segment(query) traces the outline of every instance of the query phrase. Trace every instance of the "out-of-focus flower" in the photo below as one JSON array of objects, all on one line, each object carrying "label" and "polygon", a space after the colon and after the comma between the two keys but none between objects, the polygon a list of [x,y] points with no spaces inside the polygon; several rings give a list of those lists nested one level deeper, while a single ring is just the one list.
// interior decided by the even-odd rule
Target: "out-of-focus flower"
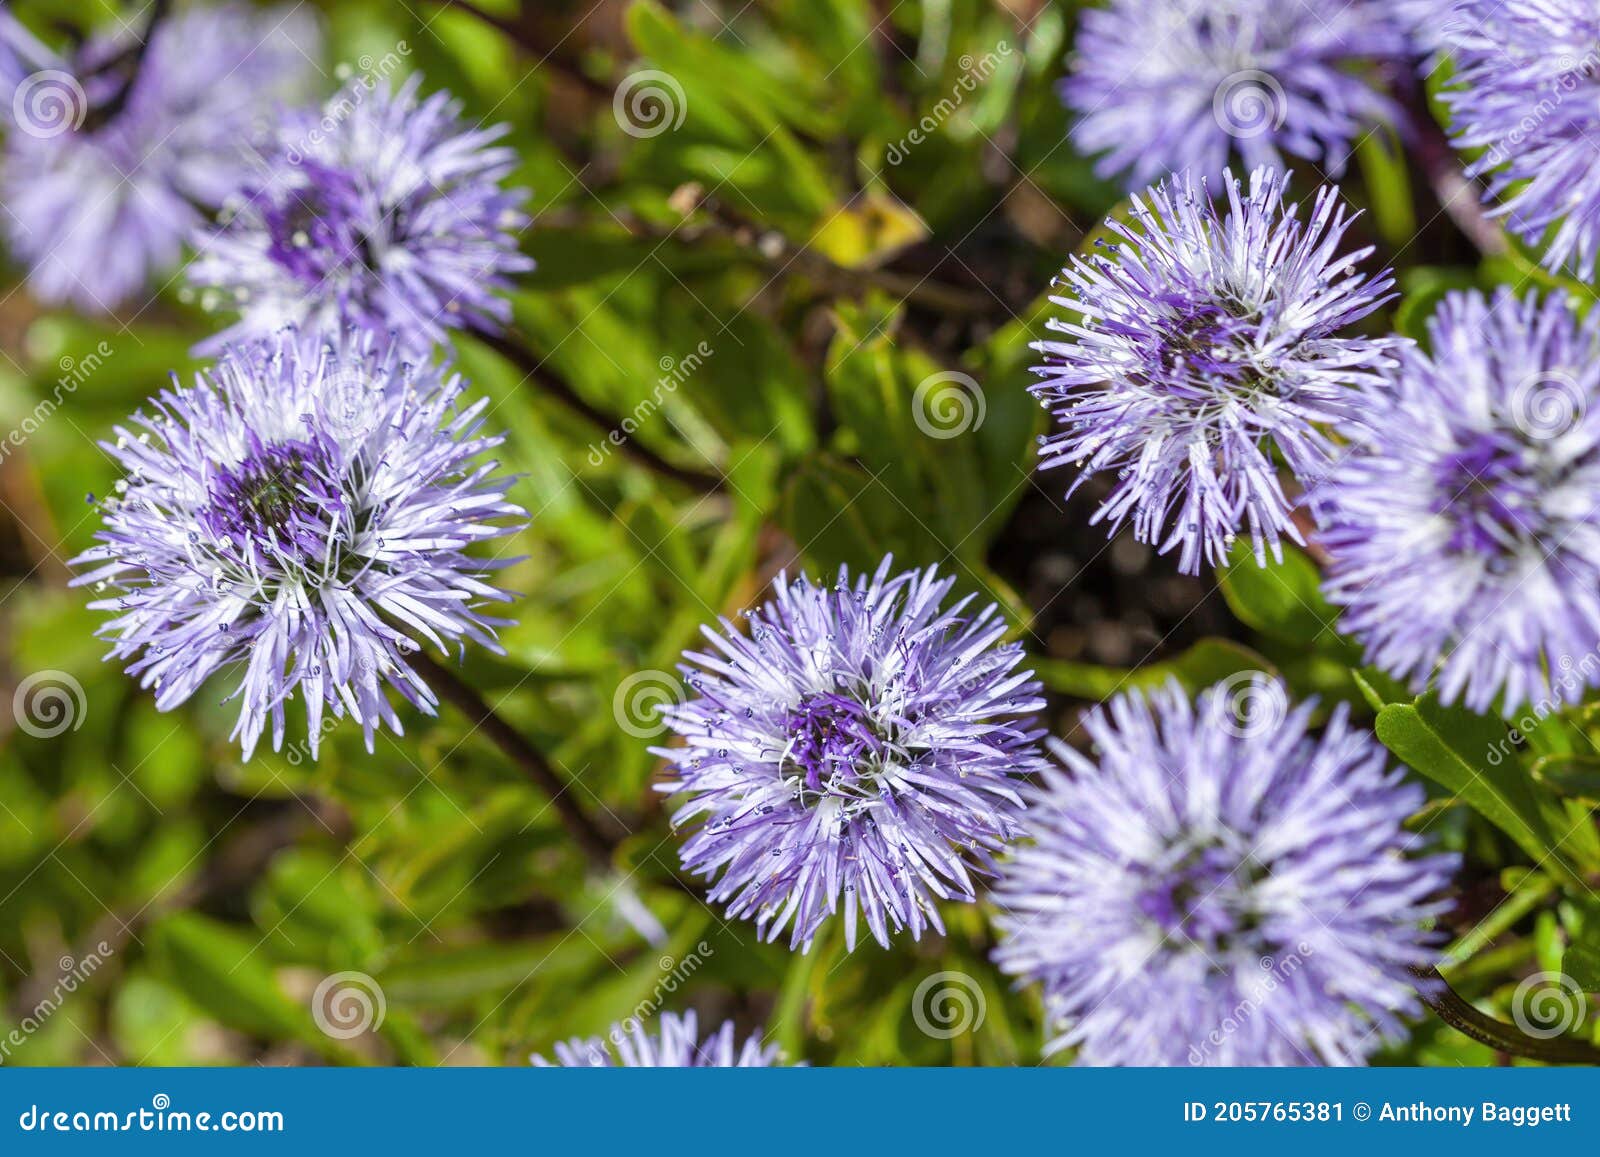
[{"label": "out-of-focus flower", "polygon": [[1385,750],[1338,707],[1320,738],[1308,734],[1310,703],[1290,710],[1283,686],[1263,677],[1217,685],[1194,706],[1178,686],[1120,697],[1085,717],[1095,759],[1061,746],[1067,771],[1053,771],[1031,795],[1025,822],[1034,840],[1003,865],[995,891],[1003,940],[995,955],[1003,970],[1041,983],[1053,1033],[1049,1051],[1076,1048],[1079,1063],[1094,1065],[1286,1065],[1360,1062],[1420,1006],[1408,968],[1433,962],[1424,928],[1456,864],[1451,855],[1407,856],[1415,841],[1401,826],[1425,796],[1388,767]]},{"label": "out-of-focus flower", "polygon": [[531,268],[532,262],[517,251],[516,235],[529,220],[519,208],[527,193],[501,187],[517,162],[513,149],[491,146],[508,128],[471,129],[461,120],[459,104],[443,91],[419,100],[420,75],[413,75],[399,87],[352,85],[315,112],[287,117],[264,152],[265,175],[229,202],[223,227],[204,241],[188,272],[205,305],[238,308],[241,320],[200,348],[211,351],[242,337],[271,333],[287,323],[325,334],[355,325],[400,342],[411,356],[425,356],[452,328],[467,325],[491,326],[509,317],[507,275]]},{"label": "out-of-focus flower", "polygon": [[751,615],[748,636],[723,620],[721,632],[705,629],[712,651],[687,655],[683,672],[697,696],[662,713],[685,745],[659,751],[674,764],[674,777],[661,790],[685,794],[674,824],[703,821],[681,848],[682,861],[693,873],[721,877],[709,894],[735,917],[752,917],[769,940],[790,928],[791,947],[808,947],[825,919],[843,906],[846,943],[854,947],[859,914],[879,943],[887,945],[892,930],[941,928],[936,901],[975,899],[971,874],[1013,835],[1017,780],[1043,765],[1028,717],[1043,706],[1038,684],[1020,669],[1021,648],[1001,642],[1007,628],[992,604],[970,615],[971,596],[943,606],[954,581],[927,570],[892,575],[887,558],[870,579],[841,573],[833,588],[780,577],[772,600]]},{"label": "out-of-focus flower", "polygon": [[233,351],[187,389],[173,385],[104,447],[126,472],[104,504],[105,527],[75,565],[91,568],[75,581],[105,592],[92,606],[116,614],[101,632],[113,640],[112,652],[166,710],[187,700],[213,673],[235,669],[240,713],[234,732],[248,757],[270,721],[274,748],[282,745],[286,704],[298,694],[306,706],[311,754],[316,754],[325,712],[354,718],[364,729],[369,751],[378,727],[402,728],[385,686],[429,713],[435,698],[406,660],[426,642],[442,650],[468,639],[498,650],[483,604],[510,598],[484,580],[500,563],[468,557],[468,547],[503,535],[525,513],[504,495],[510,481],[478,457],[501,441],[479,433],[484,400],[458,409],[464,383],[443,367],[402,365],[393,349],[377,353],[369,335],[333,348],[285,336]]},{"label": "out-of-focus flower", "polygon": [[1600,249],[1600,105],[1594,97],[1600,85],[1600,9],[1588,0],[1459,0],[1449,45],[1457,73],[1442,98],[1450,110],[1459,148],[1483,152],[1468,168],[1468,176],[1488,175],[1488,199],[1503,202],[1496,211],[1514,233],[1534,245],[1544,244],[1543,263],[1552,270],[1567,268],[1586,278],[1593,274]]},{"label": "out-of-focus flower", "polygon": [[1063,96],[1078,117],[1072,139],[1083,152],[1102,155],[1096,169],[1104,176],[1122,175],[1131,190],[1185,169],[1215,179],[1236,153],[1246,168],[1282,164],[1284,153],[1306,159],[1334,177],[1342,172],[1355,142],[1375,123],[1391,119],[1392,106],[1374,83],[1373,66],[1405,57],[1408,37],[1383,0],[1113,0],[1109,7],[1084,10]]},{"label": "out-of-focus flower", "polygon": [[39,299],[101,313],[123,305],[178,263],[188,236],[251,171],[250,143],[259,139],[276,101],[296,98],[310,89],[320,39],[314,20],[302,10],[262,10],[233,4],[188,6],[159,24],[145,47],[130,29],[92,37],[65,56],[40,44],[9,12],[0,9],[0,105],[7,120],[7,137],[0,169],[1,223],[13,254],[28,267],[28,286]]},{"label": "out-of-focus flower", "polygon": [[1440,698],[1484,710],[1499,703],[1506,712],[1547,696],[1574,703],[1600,676],[1590,657],[1600,649],[1600,319],[1578,320],[1564,295],[1518,297],[1504,288],[1489,302],[1477,293],[1450,296],[1430,324],[1431,353],[1408,350],[1395,373],[1393,389],[1374,397],[1371,425],[1319,495],[1329,527],[1322,539],[1334,558],[1326,591],[1344,609],[1343,626],[1366,644],[1369,661],[1422,690],[1436,674]]},{"label": "out-of-focus flower", "polygon": [[699,1040],[696,1014],[692,1011],[682,1014],[662,1013],[658,1032],[648,1034],[641,1023],[613,1025],[608,1038],[576,1038],[554,1045],[555,1062],[536,1054],[530,1059],[535,1067],[772,1067],[779,1064],[779,1047],[762,1043],[759,1034],[738,1043],[734,1024],[730,1019],[703,1041]]},{"label": "out-of-focus flower", "polygon": [[1049,328],[1073,340],[1040,342],[1034,347],[1047,357],[1033,392],[1055,415],[1058,429],[1041,440],[1042,465],[1076,467],[1073,491],[1095,472],[1115,471],[1120,481],[1094,517],[1115,529],[1131,519],[1136,537],[1165,551],[1181,545],[1179,568],[1187,574],[1222,559],[1238,530],[1248,527],[1259,562],[1280,550],[1280,535],[1301,541],[1271,456],[1272,446],[1301,480],[1315,478],[1331,457],[1332,444],[1319,425],[1355,423],[1365,405],[1358,387],[1376,382],[1396,342],[1339,335],[1382,304],[1393,282],[1388,270],[1371,277],[1356,268],[1372,249],[1339,253],[1350,220],[1335,188],[1322,187],[1305,219],[1283,201],[1287,176],[1263,168],[1252,175],[1247,193],[1231,175],[1224,175],[1225,207],[1214,206],[1206,182],[1185,176],[1133,199],[1132,223],[1109,222],[1120,244],[1090,259],[1074,256],[1058,282],[1064,292],[1053,301],[1077,314],[1077,321],[1051,320]]}]

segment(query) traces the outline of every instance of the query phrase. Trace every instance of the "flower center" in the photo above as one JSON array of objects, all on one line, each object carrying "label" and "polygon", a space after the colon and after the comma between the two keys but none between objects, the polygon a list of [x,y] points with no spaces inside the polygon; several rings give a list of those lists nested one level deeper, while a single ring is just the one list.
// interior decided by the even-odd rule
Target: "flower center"
[{"label": "flower center", "polygon": [[339,170],[306,162],[302,167],[311,180],[303,186],[284,191],[262,212],[269,238],[268,257],[308,287],[319,287],[335,276],[362,276],[376,269],[382,244],[363,224],[363,209],[358,191],[350,175]]},{"label": "flower center", "polygon": [[874,770],[887,745],[864,706],[849,697],[833,693],[806,695],[786,716],[782,726],[789,740],[779,763],[783,774],[800,788],[802,799],[809,793],[818,796],[826,794],[860,797],[870,788]]},{"label": "flower center", "polygon": [[1537,538],[1539,501],[1542,485],[1531,450],[1514,438],[1501,432],[1484,432],[1443,462],[1438,472],[1439,497],[1434,511],[1447,514],[1455,523],[1447,546],[1454,552],[1496,556],[1508,555]]},{"label": "flower center", "polygon": [[1139,910],[1160,929],[1167,944],[1177,949],[1190,943],[1209,953],[1226,952],[1235,938],[1256,928],[1258,919],[1245,902],[1251,887],[1267,873],[1264,867],[1239,858],[1222,847],[1212,846],[1194,849],[1174,866],[1163,869],[1136,898]]},{"label": "flower center", "polygon": [[[1261,375],[1245,354],[1246,338],[1256,325],[1216,302],[1195,303],[1187,300],[1162,301],[1158,297],[1158,304],[1166,306],[1156,325],[1156,339],[1146,354],[1151,363],[1149,378],[1202,405],[1216,402],[1218,386],[1231,394],[1250,394],[1264,382]],[[1197,379],[1205,385],[1191,390],[1186,381]]]},{"label": "flower center", "polygon": [[253,442],[248,455],[235,466],[218,468],[211,482],[209,503],[199,519],[224,550],[243,558],[267,553],[294,563],[309,564],[324,557],[332,524],[342,516],[346,507],[326,446],[317,442],[287,441],[268,444]]}]

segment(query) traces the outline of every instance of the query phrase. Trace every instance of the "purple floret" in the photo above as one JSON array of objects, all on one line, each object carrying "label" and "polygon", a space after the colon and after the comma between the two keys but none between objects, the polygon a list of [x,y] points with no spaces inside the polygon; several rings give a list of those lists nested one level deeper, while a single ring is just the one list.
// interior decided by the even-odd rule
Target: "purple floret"
[{"label": "purple floret", "polygon": [[1356,142],[1377,123],[1393,119],[1393,109],[1373,74],[1375,64],[1394,65],[1410,48],[1404,29],[1380,0],[1114,0],[1108,7],[1084,10],[1063,96],[1077,117],[1072,141],[1085,153],[1102,154],[1096,168],[1103,177],[1121,176],[1130,190],[1185,170],[1216,179],[1235,155],[1246,169],[1283,165],[1284,154],[1304,159],[1332,177],[1340,175]]},{"label": "purple floret", "polygon": [[481,607],[510,598],[485,580],[500,563],[468,557],[468,547],[503,536],[525,513],[505,496],[510,481],[480,456],[502,440],[480,433],[485,400],[460,408],[465,383],[443,366],[402,364],[393,349],[378,352],[369,334],[328,346],[286,335],[232,351],[187,389],[174,385],[103,447],[126,473],[103,505],[105,524],[96,545],[73,561],[88,571],[75,581],[103,593],[91,606],[115,614],[101,632],[113,641],[111,655],[154,692],[159,709],[176,707],[224,669],[234,674],[239,713],[234,732],[247,758],[270,722],[274,749],[283,746],[286,705],[296,696],[305,703],[311,757],[328,722],[349,715],[363,727],[369,752],[378,727],[402,728],[385,687],[430,714],[436,699],[406,660],[426,643],[445,651],[469,639],[496,650],[493,619]]},{"label": "purple floret", "polygon": [[1460,698],[1477,711],[1577,702],[1600,675],[1600,317],[1578,318],[1564,295],[1518,297],[1503,287],[1491,301],[1476,293],[1450,295],[1429,324],[1431,352],[1409,350],[1394,373],[1393,388],[1373,397],[1372,423],[1320,493],[1328,527],[1322,538],[1333,559],[1326,593],[1343,610],[1342,627],[1365,644],[1369,661],[1420,691],[1432,684],[1447,703]]},{"label": "purple floret", "polygon": [[1260,168],[1244,190],[1230,174],[1223,177],[1224,205],[1214,205],[1207,182],[1184,176],[1133,198],[1132,223],[1113,220],[1107,225],[1118,241],[1090,259],[1075,256],[1059,278],[1057,303],[1077,316],[1071,321],[1051,319],[1049,329],[1068,338],[1035,344],[1046,359],[1032,392],[1056,416],[1056,431],[1040,440],[1043,467],[1071,466],[1078,472],[1069,494],[1094,474],[1111,470],[1120,480],[1094,517],[1114,530],[1131,520],[1136,538],[1165,550],[1181,547],[1179,569],[1188,574],[1222,560],[1237,533],[1248,529],[1258,561],[1280,552],[1280,537],[1302,541],[1271,453],[1274,447],[1302,483],[1315,478],[1331,458],[1334,446],[1322,428],[1358,422],[1365,404],[1359,387],[1376,382],[1398,342],[1343,335],[1343,331],[1387,301],[1393,278],[1386,269],[1373,277],[1356,270],[1371,248],[1340,253],[1350,218],[1334,187],[1323,186],[1303,219],[1296,204],[1284,204],[1287,175]]},{"label": "purple floret", "polygon": [[648,1033],[640,1023],[613,1025],[607,1038],[577,1038],[554,1045],[555,1062],[537,1054],[530,1058],[534,1067],[773,1067],[780,1064],[778,1046],[764,1043],[758,1034],[737,1042],[735,1025],[730,1019],[703,1041],[698,1038],[697,1015],[692,1011],[682,1014],[662,1013],[657,1033]]},{"label": "purple floret", "polygon": [[1308,733],[1312,704],[1290,709],[1284,688],[1262,677],[1220,683],[1194,705],[1177,685],[1119,697],[1084,719],[1094,758],[1060,747],[1065,766],[1031,791],[1025,823],[1032,840],[1003,865],[995,891],[1002,941],[995,958],[1005,971],[1041,985],[1052,1034],[1049,1052],[1073,1049],[1085,1065],[1287,1065],[1360,1063],[1421,1008],[1410,968],[1435,962],[1426,925],[1444,906],[1437,900],[1457,865],[1452,855],[1411,855],[1419,842],[1401,826],[1424,802],[1424,793],[1388,767],[1387,753],[1365,729],[1351,727],[1341,704],[1319,737]]},{"label": "purple floret", "polygon": [[942,929],[936,902],[975,900],[973,876],[1015,832],[1017,780],[1044,765],[1029,718],[1044,705],[1018,646],[1001,643],[1007,627],[992,604],[970,614],[972,595],[944,607],[954,582],[929,570],[893,574],[887,558],[870,579],[842,572],[833,588],[779,576],[772,600],[751,615],[748,636],[724,619],[720,630],[704,629],[712,650],[687,654],[683,671],[696,697],[664,714],[684,745],[660,750],[674,768],[662,790],[684,795],[675,825],[697,825],[680,852],[689,871],[717,879],[709,898],[727,903],[730,916],[754,918],[763,936],[774,940],[788,927],[791,947],[808,948],[826,918],[843,908],[846,943],[855,945],[858,917],[884,946],[896,930]]},{"label": "purple floret", "polygon": [[261,157],[264,173],[230,200],[222,227],[199,243],[201,252],[188,271],[203,306],[237,309],[240,320],[200,348],[211,353],[229,342],[269,334],[287,324],[325,335],[356,326],[399,341],[410,356],[423,357],[455,327],[495,328],[509,318],[510,276],[533,266],[517,249],[517,236],[529,220],[521,208],[527,191],[501,187],[518,162],[512,149],[493,145],[509,127],[472,128],[462,120],[460,106],[445,92],[419,97],[421,76],[413,75],[399,87],[352,85],[315,111],[285,118]]}]

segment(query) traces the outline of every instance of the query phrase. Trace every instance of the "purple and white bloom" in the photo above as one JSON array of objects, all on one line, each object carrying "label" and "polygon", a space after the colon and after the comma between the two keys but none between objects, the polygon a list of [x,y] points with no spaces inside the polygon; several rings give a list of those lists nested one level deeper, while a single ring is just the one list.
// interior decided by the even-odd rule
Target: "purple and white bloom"
[{"label": "purple and white bloom", "polygon": [[1394,374],[1393,388],[1374,398],[1371,425],[1319,494],[1328,528],[1321,537],[1333,560],[1326,587],[1329,599],[1343,607],[1342,626],[1365,645],[1370,662],[1421,691],[1434,679],[1441,700],[1508,712],[1540,700],[1576,702],[1600,677],[1589,658],[1600,646],[1600,318],[1578,319],[1564,295],[1518,297],[1503,287],[1490,302],[1478,293],[1450,295],[1429,324],[1431,353],[1408,349]]},{"label": "purple and white bloom", "polygon": [[1590,0],[1460,0],[1449,45],[1456,68],[1453,85],[1443,93],[1460,149],[1484,151],[1469,167],[1468,176],[1488,175],[1487,198],[1502,202],[1494,214],[1504,217],[1509,229],[1532,245],[1544,245],[1543,262],[1551,270],[1569,269],[1585,279],[1593,275],[1600,250],[1600,103],[1594,99],[1600,68],[1600,10]]},{"label": "purple and white bloom", "polygon": [[1093,744],[1094,759],[1060,745],[1065,770],[1055,769],[1031,793],[1025,822],[1033,839],[1004,863],[994,892],[1002,941],[994,956],[1004,971],[1041,984],[1052,1034],[1047,1051],[1075,1048],[1077,1063],[1089,1065],[1283,1065],[1359,1063],[1421,1007],[1409,968],[1434,963],[1425,924],[1446,906],[1437,900],[1456,867],[1453,855],[1407,856],[1417,844],[1401,825],[1424,801],[1424,792],[1388,767],[1387,753],[1365,729],[1350,726],[1341,704],[1319,738],[1308,732],[1312,703],[1291,709],[1282,684],[1259,675],[1231,679],[1203,693],[1195,706],[1175,682],[1153,692],[1122,695],[1087,715],[1083,724]]},{"label": "purple and white bloom", "polygon": [[187,237],[251,171],[247,145],[257,138],[274,104],[310,90],[320,35],[308,14],[229,4],[187,6],[161,22],[141,52],[135,26],[92,37],[66,55],[55,53],[31,35],[8,11],[0,10],[0,104],[9,120],[0,177],[1,224],[14,257],[27,266],[29,287],[40,300],[103,313],[121,306],[179,263]]},{"label": "purple and white bloom", "polygon": [[1259,168],[1245,190],[1225,173],[1226,205],[1214,205],[1206,180],[1183,176],[1132,198],[1132,222],[1108,221],[1119,242],[1091,259],[1074,256],[1056,283],[1063,293],[1051,299],[1077,316],[1075,321],[1052,319],[1048,328],[1068,338],[1035,344],[1046,359],[1032,392],[1055,414],[1057,429],[1040,440],[1042,466],[1070,465],[1078,471],[1069,494],[1096,472],[1115,471],[1120,481],[1093,518],[1115,530],[1131,520],[1136,538],[1166,551],[1181,546],[1179,570],[1196,574],[1202,561],[1219,562],[1242,527],[1248,528],[1258,562],[1281,552],[1280,536],[1302,541],[1270,452],[1274,446],[1292,472],[1305,481],[1318,475],[1334,449],[1322,426],[1356,423],[1366,403],[1359,387],[1377,382],[1396,341],[1339,335],[1388,300],[1392,275],[1357,272],[1371,248],[1339,252],[1351,219],[1335,187],[1323,186],[1304,220],[1297,204],[1284,204],[1287,174]]},{"label": "purple and white bloom", "polygon": [[200,348],[207,352],[244,337],[267,335],[289,323],[307,332],[338,333],[353,325],[396,340],[418,358],[447,340],[447,329],[465,326],[493,327],[509,318],[508,276],[533,266],[517,249],[517,235],[529,220],[520,208],[527,191],[502,188],[502,181],[518,164],[514,150],[492,145],[509,127],[471,128],[461,118],[459,104],[443,91],[420,99],[421,75],[412,75],[394,92],[385,80],[368,89],[358,82],[319,109],[285,118],[263,155],[264,173],[228,204],[225,223],[200,245],[201,252],[188,271],[204,305],[237,308],[240,321]]},{"label": "purple and white bloom", "polygon": [[772,1067],[780,1065],[780,1053],[776,1044],[764,1044],[760,1035],[754,1035],[742,1042],[737,1041],[735,1024],[730,1020],[702,1041],[698,1035],[696,1014],[692,1010],[681,1015],[665,1012],[659,1018],[659,1032],[649,1034],[638,1021],[613,1025],[607,1037],[576,1038],[554,1045],[555,1062],[537,1054],[530,1059],[535,1067]]},{"label": "purple and white bloom", "polygon": [[1334,177],[1342,172],[1356,141],[1375,124],[1392,120],[1393,107],[1374,80],[1375,65],[1393,65],[1408,53],[1408,37],[1383,0],[1113,0],[1108,7],[1083,10],[1063,97],[1078,117],[1071,136],[1082,152],[1101,155],[1096,168],[1103,177],[1122,176],[1130,191],[1182,170],[1216,179],[1236,154],[1247,170],[1264,165],[1282,167],[1284,154],[1305,159]]},{"label": "purple and white bloom", "polygon": [[771,601],[749,615],[748,636],[723,619],[720,631],[705,627],[709,650],[688,653],[681,669],[696,697],[662,714],[684,745],[658,751],[675,766],[661,790],[686,796],[673,824],[702,821],[680,850],[683,864],[696,874],[719,878],[709,894],[735,917],[751,917],[769,941],[789,927],[791,947],[808,948],[825,919],[843,907],[845,942],[853,949],[860,917],[880,945],[904,927],[917,939],[927,926],[942,930],[937,900],[974,901],[973,877],[1016,832],[1017,780],[1044,765],[1029,717],[1043,706],[1039,684],[1021,669],[1022,648],[1001,642],[1007,627],[992,603],[972,614],[973,595],[944,606],[954,582],[930,569],[893,574],[887,557],[870,579],[842,571],[832,588],[780,575]]},{"label": "purple and white bloom", "polygon": [[74,565],[92,568],[75,580],[104,594],[90,606],[116,615],[101,631],[114,642],[109,657],[125,662],[164,711],[189,699],[212,674],[231,668],[240,712],[234,730],[247,759],[270,720],[275,750],[283,744],[286,704],[298,694],[306,706],[310,752],[315,758],[326,712],[361,724],[369,752],[378,727],[402,728],[385,686],[429,714],[436,699],[406,660],[426,642],[444,651],[468,639],[498,650],[484,604],[510,598],[485,580],[503,562],[468,557],[469,547],[505,535],[526,513],[505,496],[510,481],[480,456],[502,439],[480,433],[486,400],[460,407],[465,383],[443,366],[402,364],[393,348],[379,353],[369,335],[330,347],[283,335],[229,353],[190,387],[165,390],[103,448],[126,472],[104,504],[105,527]]}]

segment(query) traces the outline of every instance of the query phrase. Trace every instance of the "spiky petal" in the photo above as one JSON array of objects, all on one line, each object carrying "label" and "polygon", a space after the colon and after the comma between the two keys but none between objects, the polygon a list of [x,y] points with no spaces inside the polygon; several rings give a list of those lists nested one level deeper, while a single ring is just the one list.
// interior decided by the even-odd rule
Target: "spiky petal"
[{"label": "spiky petal", "polygon": [[530,1059],[535,1067],[772,1067],[781,1064],[776,1044],[764,1044],[759,1034],[739,1043],[734,1023],[730,1020],[702,1041],[698,1036],[697,1015],[692,1010],[683,1014],[662,1013],[656,1033],[647,1032],[639,1021],[613,1025],[607,1037],[576,1038],[554,1045],[555,1062],[536,1054]]}]

